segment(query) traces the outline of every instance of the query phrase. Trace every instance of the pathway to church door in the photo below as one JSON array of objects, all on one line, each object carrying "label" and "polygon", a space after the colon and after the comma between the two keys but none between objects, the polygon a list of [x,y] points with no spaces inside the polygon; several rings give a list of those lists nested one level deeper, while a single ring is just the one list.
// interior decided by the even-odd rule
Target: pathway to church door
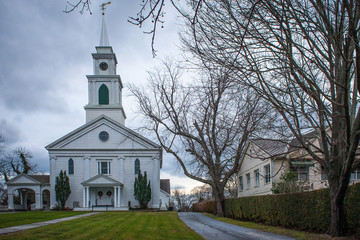
[{"label": "pathway to church door", "polygon": [[114,197],[113,188],[98,188],[97,191],[96,202],[98,203],[95,205],[114,205]]}]

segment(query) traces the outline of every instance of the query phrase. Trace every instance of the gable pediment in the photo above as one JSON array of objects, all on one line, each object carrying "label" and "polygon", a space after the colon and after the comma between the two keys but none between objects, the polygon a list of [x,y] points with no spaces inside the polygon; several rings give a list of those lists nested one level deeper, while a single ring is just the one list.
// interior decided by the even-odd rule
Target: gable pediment
[{"label": "gable pediment", "polygon": [[42,184],[38,181],[30,177],[25,174],[21,174],[17,176],[10,180],[5,184],[9,185],[40,185]]},{"label": "gable pediment", "polygon": [[[71,150],[84,149],[120,149],[160,149],[160,147],[156,144],[144,137],[128,128],[103,115],[84,125],[54,142],[45,147],[47,150],[54,149],[67,149]],[[109,137],[105,140],[100,139],[101,132],[106,132]]]},{"label": "gable pediment", "polygon": [[105,175],[98,175],[94,177],[87,180],[82,183],[82,185],[87,186],[122,186],[123,184],[118,181],[115,180]]}]

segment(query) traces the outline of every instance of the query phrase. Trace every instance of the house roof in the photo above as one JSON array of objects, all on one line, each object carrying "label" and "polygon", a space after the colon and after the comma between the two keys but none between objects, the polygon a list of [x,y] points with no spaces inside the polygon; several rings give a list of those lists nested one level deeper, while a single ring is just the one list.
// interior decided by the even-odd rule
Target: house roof
[{"label": "house roof", "polygon": [[288,143],[280,140],[272,139],[252,139],[254,140],[250,140],[269,155],[272,156],[282,155],[288,151]]},{"label": "house roof", "polygon": [[30,177],[43,184],[49,184],[50,182],[50,175],[27,175]]},{"label": "house roof", "polygon": [[[307,142],[315,138],[319,137],[319,132],[315,130],[314,130],[310,132],[302,135],[302,139],[303,138],[305,142]],[[302,146],[301,142],[296,138],[294,138],[289,144],[289,152],[291,152],[298,149],[299,148],[303,147]]]},{"label": "house roof", "polygon": [[11,185],[46,185],[50,184],[50,176],[48,175],[32,175],[24,174],[22,173],[13,178],[9,180],[6,184],[10,186]]},{"label": "house roof", "polygon": [[170,194],[170,179],[160,179],[160,189]]}]

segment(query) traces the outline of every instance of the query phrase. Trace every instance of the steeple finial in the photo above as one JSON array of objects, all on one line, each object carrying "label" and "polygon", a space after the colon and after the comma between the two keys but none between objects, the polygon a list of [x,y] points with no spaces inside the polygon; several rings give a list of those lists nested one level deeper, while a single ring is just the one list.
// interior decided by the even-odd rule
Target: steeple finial
[{"label": "steeple finial", "polygon": [[107,31],[105,21],[104,14],[105,16],[105,6],[111,4],[111,2],[107,2],[109,3],[104,3],[100,5],[102,12],[102,26],[101,30],[100,45],[98,46],[110,46]]}]

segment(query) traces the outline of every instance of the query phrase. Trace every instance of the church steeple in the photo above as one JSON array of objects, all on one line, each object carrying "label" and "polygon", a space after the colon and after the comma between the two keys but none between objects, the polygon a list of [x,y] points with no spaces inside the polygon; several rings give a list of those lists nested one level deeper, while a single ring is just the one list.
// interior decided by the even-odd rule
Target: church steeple
[{"label": "church steeple", "polygon": [[[102,115],[106,115],[121,124],[125,125],[126,116],[122,106],[122,91],[123,85],[120,76],[116,74],[116,70],[117,60],[112,48],[109,43],[105,21],[104,12],[102,18],[102,24],[100,40],[100,46],[96,46],[96,53],[92,53],[93,61],[93,75],[87,75],[88,81],[88,104],[84,107],[86,112],[86,123]],[[110,3],[100,5],[104,11],[104,6]]]},{"label": "church steeple", "polygon": [[101,29],[100,44],[99,46],[110,46],[108,36],[105,20],[105,16],[103,15],[105,15],[103,12],[102,17],[102,25]]}]

